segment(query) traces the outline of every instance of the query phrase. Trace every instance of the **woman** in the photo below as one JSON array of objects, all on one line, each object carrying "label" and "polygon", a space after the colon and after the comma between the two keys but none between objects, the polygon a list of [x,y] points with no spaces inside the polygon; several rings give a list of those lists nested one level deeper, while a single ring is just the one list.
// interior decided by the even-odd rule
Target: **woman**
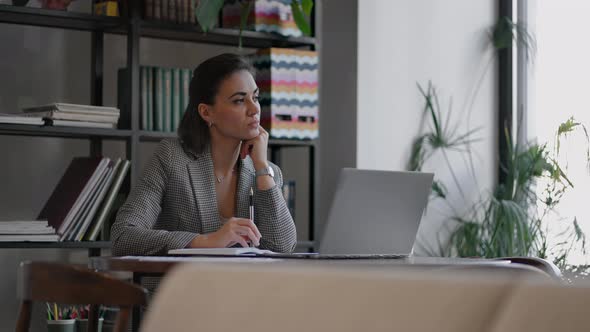
[{"label": "woman", "polygon": [[[114,255],[161,255],[172,249],[187,248],[227,247],[236,245],[247,246],[252,245],[277,252],[291,252],[296,244],[296,229],[281,192],[282,174],[278,167],[267,160],[268,133],[259,125],[260,118],[259,91],[254,80],[252,67],[241,57],[233,54],[223,54],[207,60],[195,69],[189,88],[189,104],[178,129],[178,139],[163,140],[125,203],[120,209],[111,232]],[[254,220],[249,219],[249,196],[251,188],[254,193]]]}]

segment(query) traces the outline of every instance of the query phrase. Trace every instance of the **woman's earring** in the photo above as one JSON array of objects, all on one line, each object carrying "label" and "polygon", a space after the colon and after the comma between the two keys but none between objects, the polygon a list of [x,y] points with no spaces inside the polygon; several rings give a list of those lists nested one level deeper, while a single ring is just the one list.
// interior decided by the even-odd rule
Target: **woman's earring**
[{"label": "woman's earring", "polygon": [[213,124],[214,123],[210,122],[208,124],[209,128],[211,128]]}]

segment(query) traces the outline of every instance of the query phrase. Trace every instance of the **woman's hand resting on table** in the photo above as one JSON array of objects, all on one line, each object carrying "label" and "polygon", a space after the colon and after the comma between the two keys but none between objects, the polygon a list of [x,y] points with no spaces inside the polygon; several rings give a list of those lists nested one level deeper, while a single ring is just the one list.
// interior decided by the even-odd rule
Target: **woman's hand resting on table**
[{"label": "woman's hand resting on table", "polygon": [[243,247],[249,247],[248,242],[252,243],[255,246],[259,246],[261,235],[255,224],[249,219],[232,217],[217,231],[212,233],[196,236],[191,242],[188,247],[197,248],[219,248],[230,247],[238,243]]}]

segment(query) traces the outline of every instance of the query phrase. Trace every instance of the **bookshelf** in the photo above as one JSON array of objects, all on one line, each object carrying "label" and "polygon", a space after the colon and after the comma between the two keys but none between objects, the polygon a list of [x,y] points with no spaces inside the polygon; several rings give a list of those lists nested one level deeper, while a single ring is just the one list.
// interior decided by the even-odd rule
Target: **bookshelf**
[{"label": "bookshelf", "polygon": [[[204,34],[198,25],[146,20],[142,19],[141,0],[128,1],[128,17],[107,17],[81,13],[4,5],[0,4],[0,24],[13,24],[84,31],[91,33],[91,96],[90,105],[103,105],[104,34],[127,35],[127,69],[128,94],[124,97],[129,109],[122,109],[119,122],[119,129],[110,129],[0,124],[0,135],[31,136],[88,139],[90,143],[89,156],[98,156],[102,154],[102,141],[107,140],[125,141],[127,160],[139,160],[139,147],[142,142],[156,142],[164,138],[175,137],[175,133],[146,131],[140,130],[140,77],[139,46],[141,37],[146,37],[167,40],[234,46],[238,45],[239,31],[232,29],[216,28]],[[298,249],[314,249],[314,235],[317,234],[316,226],[319,189],[317,181],[319,173],[318,157],[319,140],[299,140],[271,139],[269,142],[270,160],[280,165],[280,150],[297,147],[306,148],[309,154],[309,201],[308,240],[298,242]],[[317,39],[310,37],[284,37],[273,34],[251,31],[242,31],[242,45],[246,48],[284,47],[315,50],[317,45]],[[88,249],[90,256],[100,255],[100,250],[110,248],[110,241],[98,241],[94,242],[62,242],[54,243],[32,242],[8,242],[0,243],[0,248],[69,248]],[[141,170],[138,162],[132,162],[128,178],[122,190],[127,191],[135,184]]]}]

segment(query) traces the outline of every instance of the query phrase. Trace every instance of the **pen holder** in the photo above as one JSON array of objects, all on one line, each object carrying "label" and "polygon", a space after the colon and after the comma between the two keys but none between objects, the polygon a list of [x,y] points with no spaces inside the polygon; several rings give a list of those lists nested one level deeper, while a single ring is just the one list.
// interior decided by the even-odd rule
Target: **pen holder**
[{"label": "pen holder", "polygon": [[[76,319],[76,325],[75,323],[76,328],[75,331],[78,332],[85,332],[87,331],[88,323],[88,319]],[[102,332],[102,328],[104,320],[104,318],[99,318],[98,323],[97,330],[95,331],[99,332]]]},{"label": "pen holder", "polygon": [[47,320],[47,331],[50,332],[75,332],[76,330],[76,320],[74,319],[67,319],[63,320]]}]

